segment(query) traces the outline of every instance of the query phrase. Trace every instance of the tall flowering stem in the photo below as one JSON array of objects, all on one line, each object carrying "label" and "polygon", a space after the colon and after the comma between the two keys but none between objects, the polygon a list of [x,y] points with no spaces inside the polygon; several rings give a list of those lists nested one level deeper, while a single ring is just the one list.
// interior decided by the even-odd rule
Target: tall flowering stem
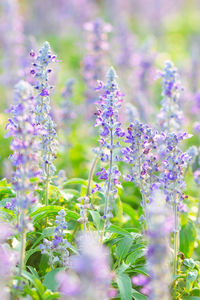
[{"label": "tall flowering stem", "polygon": [[98,79],[102,79],[104,72],[104,64],[105,66],[104,58],[106,53],[108,49],[108,44],[107,40],[108,38],[107,34],[111,31],[111,25],[105,23],[100,19],[98,19],[93,22],[87,23],[84,24],[84,28],[88,33],[88,41],[86,46],[88,50],[88,53],[83,60],[82,64],[83,78],[87,86],[86,96],[88,103],[94,104],[97,99],[97,95],[94,91],[94,87],[96,86],[96,82]]},{"label": "tall flowering stem", "polygon": [[52,87],[49,83],[49,75],[53,70],[49,68],[49,64],[56,61],[56,56],[52,54],[50,46],[48,42],[45,42],[38,55],[36,55],[32,50],[30,54],[34,59],[33,67],[31,72],[36,80],[35,87],[37,91],[36,100],[36,123],[40,125],[43,129],[43,133],[40,138],[41,138],[41,144],[40,148],[42,153],[41,162],[42,175],[45,182],[45,204],[48,205],[49,187],[49,183],[55,172],[54,159],[55,161],[56,155],[57,141],[56,126],[53,120],[51,115],[50,96],[50,92]]},{"label": "tall flowering stem", "polygon": [[122,148],[121,152],[122,156],[122,160],[127,163],[131,166],[131,170],[128,174],[124,176],[125,181],[129,181],[135,183],[139,188],[141,192],[142,198],[142,202],[141,204],[143,208],[145,220],[144,220],[147,225],[148,221],[147,206],[150,200],[151,190],[154,183],[158,181],[158,177],[155,175],[158,171],[158,164],[157,157],[155,153],[155,149],[157,149],[156,131],[151,128],[147,125],[143,124],[136,120],[129,125],[127,133],[124,140],[127,146]]},{"label": "tall flowering stem", "polygon": [[177,257],[179,245],[179,219],[178,212],[185,209],[182,204],[179,200],[184,198],[182,191],[184,187],[183,172],[183,167],[187,166],[187,162],[189,161],[189,156],[181,151],[178,146],[179,142],[184,139],[189,137],[186,133],[182,134],[176,132],[180,131],[182,119],[182,115],[180,99],[180,94],[182,89],[178,73],[172,62],[168,61],[165,64],[164,71],[160,73],[162,80],[162,94],[163,98],[161,104],[161,108],[160,113],[158,116],[160,128],[166,133],[165,145],[166,147],[166,158],[162,163],[164,171],[161,175],[162,177],[162,181],[168,194],[167,199],[171,202],[173,206],[174,216],[174,275],[177,271]]},{"label": "tall flowering stem", "polygon": [[21,244],[19,268],[19,276],[21,276],[24,265],[24,261],[26,238],[26,232],[30,225],[27,213],[30,208],[37,200],[34,192],[36,187],[36,183],[30,179],[37,178],[40,174],[40,170],[38,168],[38,152],[39,154],[38,136],[41,132],[41,128],[35,124],[35,101],[33,95],[33,89],[26,81],[20,81],[15,87],[14,104],[9,111],[12,117],[6,127],[8,131],[6,136],[12,136],[11,149],[14,153],[9,156],[15,169],[13,176],[13,185],[16,192],[15,206],[16,206],[19,212],[19,220],[18,229],[21,235]]},{"label": "tall flowering stem", "polygon": [[104,215],[103,217],[106,221],[111,215],[112,202],[117,192],[116,186],[120,184],[118,178],[119,180],[120,173],[116,164],[119,159],[118,153],[120,146],[118,139],[126,134],[123,131],[120,127],[118,112],[121,106],[123,94],[119,91],[116,79],[117,76],[114,69],[111,67],[107,74],[107,83],[105,84],[100,81],[98,89],[103,90],[102,97],[101,95],[97,104],[97,117],[95,125],[96,126],[100,127],[100,141],[99,139],[100,146],[97,152],[102,162],[108,162],[108,168],[101,167],[101,171],[96,173],[100,180],[105,180],[104,186],[102,188],[97,184],[93,191],[94,192],[98,190],[103,192],[105,198]]}]

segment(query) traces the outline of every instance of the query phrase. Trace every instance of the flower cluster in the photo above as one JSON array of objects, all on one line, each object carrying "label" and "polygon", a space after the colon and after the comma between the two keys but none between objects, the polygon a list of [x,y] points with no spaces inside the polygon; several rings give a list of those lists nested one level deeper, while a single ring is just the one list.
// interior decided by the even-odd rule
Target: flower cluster
[{"label": "flower cluster", "polygon": [[50,241],[46,239],[43,240],[43,244],[40,245],[40,247],[42,254],[47,254],[49,257],[51,269],[55,265],[53,264],[58,263],[63,266],[67,266],[69,262],[69,252],[67,249],[72,245],[64,238],[66,234],[65,232],[67,228],[67,222],[65,221],[65,217],[66,213],[65,213],[64,209],[63,209],[59,211],[59,212],[55,222],[57,226],[56,227],[54,232],[54,236],[52,240],[53,241]]},{"label": "flower cluster", "polygon": [[49,83],[49,75],[53,69],[49,68],[49,64],[56,61],[56,56],[52,54],[50,46],[48,42],[45,42],[37,57],[33,50],[30,54],[34,59],[33,67],[30,72],[34,77],[36,81],[35,86],[34,86],[37,91],[36,100],[36,111],[35,109],[36,117],[36,122],[41,125],[43,129],[43,133],[41,136],[41,143],[42,159],[41,166],[43,174],[42,173],[43,177],[46,181],[54,175],[55,171],[54,161],[56,157],[57,140],[56,139],[57,136],[55,128],[56,126],[51,116],[50,97],[50,92],[52,87]]},{"label": "flower cluster", "polygon": [[182,90],[181,84],[179,78],[179,76],[176,69],[172,63],[173,62],[167,61],[165,65],[164,71],[159,74],[162,78],[162,94],[163,98],[161,104],[161,108],[160,112],[158,116],[160,129],[166,132],[177,131],[179,130],[181,126],[182,116],[182,112],[180,108],[180,93]]},{"label": "flower cluster", "polygon": [[110,209],[111,201],[114,197],[117,191],[116,186],[120,184],[119,181],[120,172],[115,164],[116,161],[119,161],[119,157],[118,153],[120,146],[118,139],[124,136],[125,134],[121,127],[119,120],[118,112],[121,106],[123,94],[119,90],[116,81],[116,74],[113,68],[110,68],[107,74],[107,83],[105,84],[99,81],[99,85],[98,89],[103,90],[103,92],[98,101],[97,106],[97,118],[94,126],[98,126],[100,129],[100,141],[99,139],[100,146],[98,150],[96,151],[102,161],[108,163],[110,167],[106,168],[102,167],[100,171],[96,174],[100,179],[105,181],[104,187],[100,187],[98,183],[92,192],[94,192],[98,190],[103,192],[105,196],[105,203],[104,218],[107,218],[108,209]]},{"label": "flower cluster", "polygon": [[191,158],[187,153],[184,153],[180,150],[179,145],[182,140],[191,137],[185,133],[181,134],[159,132],[137,121],[131,123],[128,129],[128,133],[124,142],[129,145],[121,149],[121,152],[123,161],[131,165],[131,172],[124,177],[124,180],[134,182],[139,187],[142,195],[142,206],[144,210],[145,216],[147,219],[146,210],[146,205],[152,201],[152,191],[156,186],[162,188],[166,197],[166,201],[172,204],[176,203],[179,211],[185,211],[186,208],[182,201],[186,198],[182,190],[185,188],[184,175],[183,171],[186,167]]},{"label": "flower cluster", "polygon": [[91,299],[100,300],[106,300],[111,298],[110,295],[111,274],[109,266],[109,257],[107,252],[105,248],[97,242],[96,238],[92,234],[88,234],[84,233],[79,238],[79,255],[73,256],[71,259],[71,267],[70,271],[66,272],[62,272],[58,273],[57,278],[58,283],[59,281],[60,290],[63,296],[61,299],[82,299],[87,300]]},{"label": "flower cluster", "polygon": [[166,201],[173,205],[177,205],[178,210],[182,212],[186,211],[186,207],[183,201],[187,196],[183,192],[185,187],[184,176],[184,170],[187,166],[190,161],[191,157],[189,156],[187,152],[183,152],[179,147],[180,142],[185,139],[190,138],[190,136],[185,133],[181,134],[169,133],[165,135],[165,139],[160,144],[160,152],[159,152],[161,164],[160,167],[160,182],[163,188],[164,192],[166,196]]},{"label": "flower cluster", "polygon": [[[14,101],[14,105],[10,108],[9,112],[13,117],[6,126],[7,131],[6,137],[10,136],[14,137],[11,143],[11,149],[14,153],[9,156],[15,169],[13,176],[14,183],[13,184],[16,191],[16,205],[20,210],[24,210],[31,206],[36,200],[34,193],[37,184],[30,179],[40,176],[40,171],[38,167],[39,151],[38,136],[42,132],[40,127],[36,125],[34,112],[35,110],[35,103],[33,95],[33,90],[29,83],[24,81],[20,81],[15,87]],[[21,224],[22,226],[25,224]]]},{"label": "flower cluster", "polygon": [[93,103],[97,100],[97,96],[94,91],[94,87],[96,86],[96,82],[98,79],[102,79],[104,71],[104,63],[103,58],[104,60],[105,52],[108,50],[107,35],[111,30],[111,24],[105,24],[102,20],[98,19],[91,23],[85,23],[84,27],[89,33],[88,38],[88,42],[87,46],[89,53],[84,59],[82,63],[84,81],[86,82],[87,88],[86,97],[89,103],[95,104]]},{"label": "flower cluster", "polygon": [[151,189],[154,182],[158,181],[156,174],[159,170],[158,165],[157,156],[154,151],[157,149],[156,136],[156,132],[151,128],[147,125],[145,125],[136,120],[128,126],[128,132],[125,137],[124,141],[127,145],[126,147],[122,148],[121,152],[122,160],[130,165],[131,169],[130,173],[124,176],[125,181],[130,181],[135,183],[140,189],[142,196],[142,206],[146,218],[146,206],[149,200],[151,193]]}]

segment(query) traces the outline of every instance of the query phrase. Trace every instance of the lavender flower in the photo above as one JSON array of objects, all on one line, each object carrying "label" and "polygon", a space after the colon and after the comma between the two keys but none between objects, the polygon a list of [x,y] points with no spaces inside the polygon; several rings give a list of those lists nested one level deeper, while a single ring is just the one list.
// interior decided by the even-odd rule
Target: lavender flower
[{"label": "lavender flower", "polygon": [[[8,131],[6,136],[13,136],[14,138],[11,143],[11,150],[15,151],[10,157],[13,165],[16,169],[13,175],[13,185],[16,192],[16,206],[19,211],[19,220],[18,229],[21,234],[21,243],[19,269],[19,276],[21,276],[24,263],[26,233],[30,223],[27,213],[30,208],[37,200],[35,193],[34,194],[37,184],[32,179],[40,175],[40,171],[38,168],[38,156],[39,152],[37,136],[41,133],[40,129],[35,122],[35,102],[33,96],[33,89],[26,81],[20,81],[15,87],[14,104],[9,111],[13,115],[13,119],[9,119],[9,122],[6,127]],[[20,285],[20,280],[17,284]]]},{"label": "lavender flower", "polygon": [[33,68],[31,71],[34,76],[36,80],[35,88],[38,92],[36,97],[35,97],[37,105],[36,108],[36,122],[41,125],[41,126],[44,131],[41,137],[41,145],[42,159],[41,163],[42,175],[46,183],[45,200],[46,205],[48,205],[48,185],[56,170],[54,165],[54,161],[56,157],[57,140],[57,136],[55,128],[56,126],[51,116],[50,111],[51,110],[50,103],[50,92],[52,88],[48,81],[48,77],[52,70],[49,68],[49,64],[56,61],[56,56],[51,53],[51,49],[49,43],[46,41],[36,57],[35,52],[31,51],[30,55],[35,58],[35,62],[33,64]]},{"label": "lavender flower", "polygon": [[28,83],[24,81],[20,81],[15,87],[14,104],[9,111],[13,116],[13,117],[6,126],[7,131],[6,137],[12,136],[14,138],[11,143],[11,149],[15,152],[9,156],[11,160],[13,165],[16,169],[13,175],[14,187],[17,193],[16,202],[16,206],[22,211],[27,209],[37,200],[33,194],[36,187],[36,183],[30,180],[40,175],[40,171],[37,166],[38,166],[39,152],[39,148],[37,136],[41,133],[41,128],[35,124],[35,117],[34,113],[35,109],[35,102],[33,96],[33,91],[32,87]]},{"label": "lavender flower", "polygon": [[12,86],[18,82],[20,78],[24,75],[24,66],[26,62],[24,58],[25,57],[24,53],[25,53],[24,45],[23,22],[22,17],[20,14],[20,10],[19,5],[17,0],[2,0],[0,4],[0,24],[1,22],[0,31],[0,36],[2,51],[2,64],[3,70],[2,79],[3,83],[7,85]]},{"label": "lavender flower", "polygon": [[182,117],[182,113],[180,105],[180,93],[182,89],[178,73],[172,62],[168,61],[165,64],[164,72],[159,73],[163,80],[162,83],[163,90],[162,94],[163,98],[161,104],[161,108],[160,112],[158,116],[160,129],[166,132],[176,131],[180,129],[181,125]]},{"label": "lavender flower", "polygon": [[82,63],[83,75],[84,80],[86,83],[87,88],[86,95],[87,100],[89,104],[93,104],[97,100],[97,96],[94,90],[96,83],[97,79],[102,79],[104,71],[104,58],[105,54],[108,49],[107,37],[107,33],[111,31],[111,27],[110,24],[105,24],[102,20],[98,19],[91,23],[86,23],[83,28],[89,32],[88,37],[88,42],[87,46],[89,53],[84,59]]},{"label": "lavender flower", "polygon": [[156,174],[159,171],[157,157],[154,150],[158,148],[154,138],[157,134],[147,125],[145,125],[137,121],[135,121],[128,126],[128,132],[124,141],[127,145],[126,147],[122,148],[121,152],[122,156],[122,160],[127,163],[131,165],[131,172],[123,177],[127,181],[134,182],[140,189],[142,196],[142,202],[141,204],[143,208],[145,217],[147,222],[147,216],[146,207],[150,197],[152,185],[158,180]]},{"label": "lavender flower", "polygon": [[150,282],[143,282],[146,288],[148,287],[149,293],[149,299],[156,300],[164,299],[169,300],[170,298],[170,286],[171,282],[170,261],[170,253],[169,240],[171,232],[173,228],[173,224],[172,220],[169,216],[170,214],[167,207],[164,199],[164,195],[158,190],[153,191],[153,200],[151,204],[147,207],[149,218],[149,224],[147,234],[148,241],[147,262],[147,268],[149,272],[150,278]]},{"label": "lavender flower", "polygon": [[60,290],[63,296],[61,299],[82,299],[87,300],[91,299],[100,300],[104,300],[108,299],[110,283],[111,283],[111,271],[110,273],[108,254],[104,246],[100,245],[92,234],[83,234],[79,239],[79,255],[73,256],[71,259],[71,270],[67,272],[60,272],[57,276],[57,280],[60,285]]},{"label": "lavender flower", "polygon": [[55,222],[57,225],[54,232],[55,233],[53,238],[52,241],[50,241],[46,239],[43,240],[43,244],[40,245],[41,253],[43,254],[47,254],[49,257],[50,261],[50,265],[53,270],[54,263],[58,263],[63,266],[67,266],[69,262],[69,252],[67,249],[71,246],[69,242],[64,238],[66,234],[65,232],[67,228],[67,222],[65,221],[65,217],[66,213],[65,213],[64,209],[63,209],[59,211],[59,212]]},{"label": "lavender flower", "polygon": [[104,219],[108,218],[108,214],[111,210],[111,205],[114,200],[117,191],[116,186],[120,184],[119,181],[120,172],[115,164],[119,159],[117,152],[120,146],[118,139],[124,136],[125,134],[121,128],[119,120],[118,112],[121,106],[122,99],[123,95],[119,90],[116,81],[116,74],[113,68],[110,68],[107,74],[107,82],[105,85],[101,82],[99,82],[99,89],[104,91],[103,92],[102,96],[100,96],[97,108],[97,117],[95,125],[96,126],[100,127],[100,148],[96,151],[102,161],[108,163],[110,167],[106,168],[102,167],[100,171],[96,173],[100,180],[104,180],[106,182],[102,188],[98,184],[93,192],[97,189],[103,193],[105,198]]}]

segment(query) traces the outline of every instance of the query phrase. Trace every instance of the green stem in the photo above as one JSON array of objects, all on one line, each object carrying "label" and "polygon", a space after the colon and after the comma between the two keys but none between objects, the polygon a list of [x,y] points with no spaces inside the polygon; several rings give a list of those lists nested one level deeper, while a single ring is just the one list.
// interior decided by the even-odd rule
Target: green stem
[{"label": "green stem", "polygon": [[91,184],[94,172],[98,159],[98,157],[95,157],[95,158],[92,164],[89,174],[87,189],[86,196],[88,197],[90,193]]},{"label": "green stem", "polygon": [[[95,168],[96,164],[98,160],[98,156],[97,158],[96,156],[93,162],[89,173],[88,182],[87,188],[86,197],[89,197],[90,193],[90,190],[92,181]],[[86,232],[87,230],[86,222],[84,219],[83,226],[83,231]],[[87,216],[87,212],[85,208],[84,210],[84,217],[86,220]]]},{"label": "green stem", "polygon": [[174,236],[174,261],[173,272],[175,276],[177,273],[177,260],[178,252],[179,236],[179,230],[178,225],[179,227],[178,220],[178,216],[177,205],[177,201],[175,201],[174,204],[174,222],[175,220],[174,229],[175,227]]},{"label": "green stem", "polygon": [[109,201],[109,197],[111,184],[112,166],[113,160],[113,148],[112,150],[113,144],[113,132],[111,128],[110,132],[111,136],[110,145],[110,151],[109,168],[108,181],[106,195],[105,199],[104,216],[108,215],[107,214]]},{"label": "green stem", "polygon": [[109,168],[108,181],[106,194],[105,199],[104,216],[105,218],[103,222],[103,226],[100,238],[101,243],[103,240],[103,239],[105,228],[106,223],[107,219],[107,215],[109,202],[110,193],[111,183],[112,167],[113,161],[113,131],[111,128],[110,133],[111,136],[110,141],[110,151]]},{"label": "green stem", "polygon": [[45,206],[48,206],[49,202],[48,200],[49,194],[49,161],[48,163],[47,170],[46,174],[47,173],[46,181],[45,190]]},{"label": "green stem", "polygon": [[[21,216],[21,242],[20,253],[19,270],[19,274],[18,274],[20,278],[22,276],[22,272],[24,268],[25,251],[26,245],[26,229],[24,227],[25,219],[25,215],[24,211],[22,211]],[[18,283],[18,287],[20,287],[20,284],[21,280],[19,279]]]}]

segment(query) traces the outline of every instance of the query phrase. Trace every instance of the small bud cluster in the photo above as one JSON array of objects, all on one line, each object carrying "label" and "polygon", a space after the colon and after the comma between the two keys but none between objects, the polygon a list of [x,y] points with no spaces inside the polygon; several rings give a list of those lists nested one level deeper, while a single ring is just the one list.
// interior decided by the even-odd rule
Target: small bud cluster
[{"label": "small bud cluster", "polygon": [[160,129],[165,132],[177,131],[180,129],[182,120],[182,112],[180,108],[180,92],[184,89],[182,89],[178,74],[176,69],[172,63],[173,62],[167,61],[165,64],[164,72],[159,73],[163,80],[162,83],[163,92],[162,93],[163,98],[161,104],[161,110],[158,116]]},{"label": "small bud cluster", "polygon": [[51,269],[56,263],[57,263],[63,266],[67,266],[69,262],[69,251],[66,249],[70,248],[71,244],[64,238],[66,234],[65,232],[67,228],[67,222],[65,221],[65,217],[66,213],[65,213],[64,209],[63,209],[59,211],[59,212],[55,222],[57,226],[56,227],[54,232],[54,236],[52,240],[53,241],[50,241],[46,239],[43,240],[43,244],[40,245],[41,252],[42,254],[46,254],[49,256]]},{"label": "small bud cluster", "polygon": [[[81,216],[78,220],[81,224],[86,224],[88,220],[87,215],[87,209],[93,208],[92,207],[92,203],[91,205],[90,200],[88,196],[84,196],[86,197],[82,197],[77,200],[80,202],[84,202],[80,204],[79,203],[80,215]],[[85,226],[87,225],[83,225]]]}]

